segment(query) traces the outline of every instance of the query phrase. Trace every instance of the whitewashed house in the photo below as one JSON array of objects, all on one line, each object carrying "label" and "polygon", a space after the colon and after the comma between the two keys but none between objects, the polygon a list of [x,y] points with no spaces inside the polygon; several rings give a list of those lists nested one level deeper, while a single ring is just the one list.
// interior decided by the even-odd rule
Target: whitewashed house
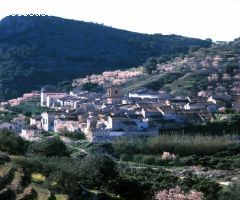
[{"label": "whitewashed house", "polygon": [[47,106],[45,107],[49,107],[56,101],[58,100],[56,99],[60,99],[66,96],[68,94],[64,92],[56,92],[52,90],[49,90],[45,88],[42,88],[41,91],[41,106],[43,107]]},{"label": "whitewashed house", "polygon": [[42,127],[41,120],[42,119],[41,115],[34,115],[36,116],[32,116],[30,119],[30,126],[34,126],[33,125],[37,127],[39,129],[43,128]]},{"label": "whitewashed house", "polygon": [[46,131],[53,131],[54,129],[54,125],[55,113],[51,113],[45,112],[41,114],[42,120],[41,118],[41,122],[42,128]]}]

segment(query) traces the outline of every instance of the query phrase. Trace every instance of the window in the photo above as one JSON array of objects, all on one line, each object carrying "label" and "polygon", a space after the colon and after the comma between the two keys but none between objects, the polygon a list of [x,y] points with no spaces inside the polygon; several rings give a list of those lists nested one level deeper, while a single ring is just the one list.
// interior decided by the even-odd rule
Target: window
[{"label": "window", "polygon": [[115,90],[115,94],[118,94],[118,90]]}]

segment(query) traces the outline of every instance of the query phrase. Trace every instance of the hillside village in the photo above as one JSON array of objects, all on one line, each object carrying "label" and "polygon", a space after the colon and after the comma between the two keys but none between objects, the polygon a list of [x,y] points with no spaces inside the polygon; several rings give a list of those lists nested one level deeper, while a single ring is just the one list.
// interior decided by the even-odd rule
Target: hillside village
[{"label": "hillside village", "polygon": [[73,80],[73,89],[69,92],[56,92],[56,88],[49,86],[43,87],[41,91],[35,91],[25,94],[21,97],[0,103],[2,109],[9,105],[14,107],[20,105],[25,102],[31,101],[32,98],[36,98],[41,107],[46,108],[49,110],[30,117],[29,123],[26,123],[26,116],[21,115],[8,122],[2,121],[0,125],[0,129],[6,129],[21,133],[21,136],[28,140],[34,140],[40,137],[42,133],[47,132],[59,133],[64,132],[75,133],[82,132],[90,142],[106,142],[113,141],[120,137],[140,137],[155,136],[167,130],[180,130],[186,127],[197,126],[218,119],[219,114],[223,113],[227,110],[234,112],[240,112],[240,70],[239,65],[240,59],[237,53],[238,49],[233,45],[238,45],[237,40],[232,44],[216,44],[208,49],[201,49],[188,56],[178,57],[162,64],[158,62],[158,58],[155,58],[155,67],[151,74],[147,75],[144,68],[134,68],[127,70],[108,71],[98,75],[93,75]]},{"label": "hillside village", "polygon": [[0,200],[8,199],[25,200],[152,200],[180,199],[189,200],[239,200],[240,192],[240,38],[227,42],[197,39],[175,35],[143,34],[126,31],[92,23],[81,22],[49,16],[9,16],[0,21]]},{"label": "hillside village", "polygon": [[45,107],[50,110],[37,115],[30,116],[29,124],[26,123],[26,116],[21,114],[10,122],[0,122],[0,129],[5,129],[17,132],[24,138],[28,140],[35,140],[41,137],[42,133],[47,132],[61,133],[62,132],[76,133],[83,132],[88,140],[92,142],[110,142],[115,140],[120,137],[141,137],[156,136],[167,130],[175,130],[190,126],[197,126],[208,122],[214,119],[217,113],[223,112],[227,109],[233,109],[240,112],[240,95],[238,94],[231,96],[225,93],[204,95],[200,91],[198,96],[193,97],[185,96],[174,96],[165,91],[154,91],[144,88],[140,88],[124,95],[122,91],[122,87],[117,85],[110,85],[101,93],[86,91],[75,89],[69,93],[63,92],[56,92],[53,87],[43,87],[41,92],[33,91],[32,93],[24,94],[23,97],[3,103],[2,107],[9,103],[12,106],[16,106],[34,97],[39,97],[41,107]]}]

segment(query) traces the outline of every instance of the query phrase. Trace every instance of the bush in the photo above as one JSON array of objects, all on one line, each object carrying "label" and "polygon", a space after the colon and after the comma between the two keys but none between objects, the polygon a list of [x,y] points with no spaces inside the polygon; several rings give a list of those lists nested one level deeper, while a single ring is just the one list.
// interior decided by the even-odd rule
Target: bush
[{"label": "bush", "polygon": [[240,194],[240,186],[235,184],[236,185],[226,187],[222,190],[219,193],[219,198],[217,199],[222,200],[239,200]]},{"label": "bush", "polygon": [[48,188],[54,191],[69,194],[76,197],[81,195],[84,187],[91,189],[98,189],[103,186],[107,185],[109,181],[114,179],[114,178],[118,177],[118,170],[115,163],[112,159],[107,156],[103,155],[95,156],[89,155],[84,158],[80,160],[78,160],[66,157],[46,157],[42,156],[26,157],[17,157],[14,161],[16,167],[20,167],[24,169],[25,174],[29,177],[29,180],[37,176],[32,177],[32,173],[35,173],[35,175],[40,175],[35,172],[40,173],[42,180],[46,176],[46,180],[43,184]]},{"label": "bush", "polygon": [[231,164],[230,162],[224,161],[220,161],[216,166],[217,169],[228,170],[230,168]]},{"label": "bush", "polygon": [[142,163],[143,161],[144,155],[140,154],[135,155],[133,157],[133,161],[138,163]]},{"label": "bush", "polygon": [[0,150],[6,152],[8,152],[10,154],[14,154],[18,155],[21,154],[25,154],[26,151],[28,147],[28,142],[23,139],[18,135],[12,132],[6,131],[1,131],[0,134]]},{"label": "bush", "polygon": [[86,185],[99,187],[101,185],[105,182],[114,178],[118,175],[116,164],[111,158],[105,155],[100,155],[96,156],[92,155],[87,155],[81,162],[81,166],[78,167],[80,167],[79,174],[81,178]]},{"label": "bush", "polygon": [[151,165],[155,165],[156,164],[156,160],[155,156],[144,156],[143,159],[143,163]]},{"label": "bush", "polygon": [[86,139],[85,134],[81,132],[71,132],[63,130],[64,131],[60,131],[59,134],[59,135],[68,137],[72,139],[82,140]]},{"label": "bush", "polygon": [[62,140],[58,137],[49,137],[51,138],[46,138],[40,141],[34,142],[30,145],[29,150],[30,153],[35,154],[43,155],[48,157],[55,156],[69,156],[70,154],[70,153],[67,147]]},{"label": "bush", "polygon": [[129,178],[125,177],[119,177],[119,178],[112,181],[111,182],[108,189],[112,192],[113,192],[121,196],[121,199],[126,200],[135,200],[135,199],[139,200],[143,200],[145,199],[144,194],[144,188],[134,179]]},{"label": "bush", "polygon": [[195,156],[189,156],[185,157],[181,159],[180,160],[180,164],[185,165],[196,165],[198,161],[198,158]]},{"label": "bush", "polygon": [[132,160],[132,156],[127,154],[123,154],[120,156],[120,160],[123,161],[131,161]]},{"label": "bush", "polygon": [[0,152],[0,163],[8,162],[12,160],[11,159],[7,153],[4,153]]},{"label": "bush", "polygon": [[221,189],[220,185],[217,183],[213,181],[207,180],[202,179],[202,180],[199,181],[194,187],[195,190],[203,192],[205,195],[205,199],[208,200],[218,199],[218,193]]}]

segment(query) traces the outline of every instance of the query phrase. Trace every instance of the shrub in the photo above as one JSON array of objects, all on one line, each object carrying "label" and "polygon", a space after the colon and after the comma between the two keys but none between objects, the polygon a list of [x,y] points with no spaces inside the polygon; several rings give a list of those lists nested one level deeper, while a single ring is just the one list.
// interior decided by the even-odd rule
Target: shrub
[{"label": "shrub", "polygon": [[80,179],[87,185],[95,186],[99,186],[105,182],[114,178],[118,175],[116,164],[111,158],[105,155],[100,155],[96,156],[92,155],[87,155],[81,162],[79,173]]},{"label": "shrub", "polygon": [[226,161],[222,161],[218,162],[218,164],[216,166],[217,170],[218,169],[228,170],[230,167],[231,165],[232,164]]},{"label": "shrub", "polygon": [[58,137],[49,137],[51,138],[46,138],[40,141],[34,142],[30,145],[29,150],[30,153],[35,154],[43,155],[48,157],[55,156],[69,156],[70,154],[70,153],[67,147],[62,140]]},{"label": "shrub", "polygon": [[198,157],[196,156],[188,156],[180,159],[180,164],[185,165],[196,165],[198,161]]},{"label": "shrub", "polygon": [[116,179],[115,179],[110,182],[109,187],[108,189],[112,192],[113,192],[121,196],[121,199],[126,200],[135,200],[133,199],[141,200],[145,200],[144,193],[144,187],[139,184],[139,182],[132,178],[126,177],[120,177]]},{"label": "shrub", "polygon": [[143,163],[151,165],[155,165],[156,163],[156,158],[153,156],[149,156],[147,155],[143,157]]},{"label": "shrub", "polygon": [[9,162],[11,159],[7,153],[4,153],[0,152],[0,163]]},{"label": "shrub", "polygon": [[240,186],[235,184],[233,186],[229,186],[224,188],[224,189],[219,192],[219,200],[238,200],[240,196]]},{"label": "shrub", "polygon": [[205,195],[205,199],[207,200],[218,199],[218,193],[221,189],[220,185],[214,181],[210,180],[202,179],[203,180],[199,180],[196,185],[195,184],[193,188],[195,189],[195,190],[203,192]]},{"label": "shrub", "polygon": [[132,160],[132,156],[127,154],[123,154],[120,156],[120,160],[123,161],[131,161]]},{"label": "shrub", "polygon": [[68,157],[46,157],[42,156],[26,157],[18,157],[14,159],[15,166],[23,168],[26,175],[29,179],[29,181],[33,178],[32,173],[36,174],[35,179],[40,174],[46,177],[46,180],[43,184],[47,187],[55,191],[73,195],[74,196],[80,196],[83,189],[82,186],[89,188],[99,188],[105,185],[111,180],[118,177],[118,169],[115,162],[107,156],[103,155],[93,156],[94,155],[89,155],[84,158],[80,160],[73,159]]},{"label": "shrub", "polygon": [[140,154],[136,155],[134,155],[133,158],[134,163],[135,162],[142,163],[143,161],[144,155]]},{"label": "shrub", "polygon": [[81,132],[71,132],[63,130],[59,132],[59,135],[68,137],[72,139],[82,140],[86,139],[85,134]]},{"label": "shrub", "polygon": [[6,131],[1,131],[0,134],[0,150],[6,152],[8,152],[10,154],[25,154],[26,151],[28,147],[28,142],[23,139],[18,135],[12,132]]}]

